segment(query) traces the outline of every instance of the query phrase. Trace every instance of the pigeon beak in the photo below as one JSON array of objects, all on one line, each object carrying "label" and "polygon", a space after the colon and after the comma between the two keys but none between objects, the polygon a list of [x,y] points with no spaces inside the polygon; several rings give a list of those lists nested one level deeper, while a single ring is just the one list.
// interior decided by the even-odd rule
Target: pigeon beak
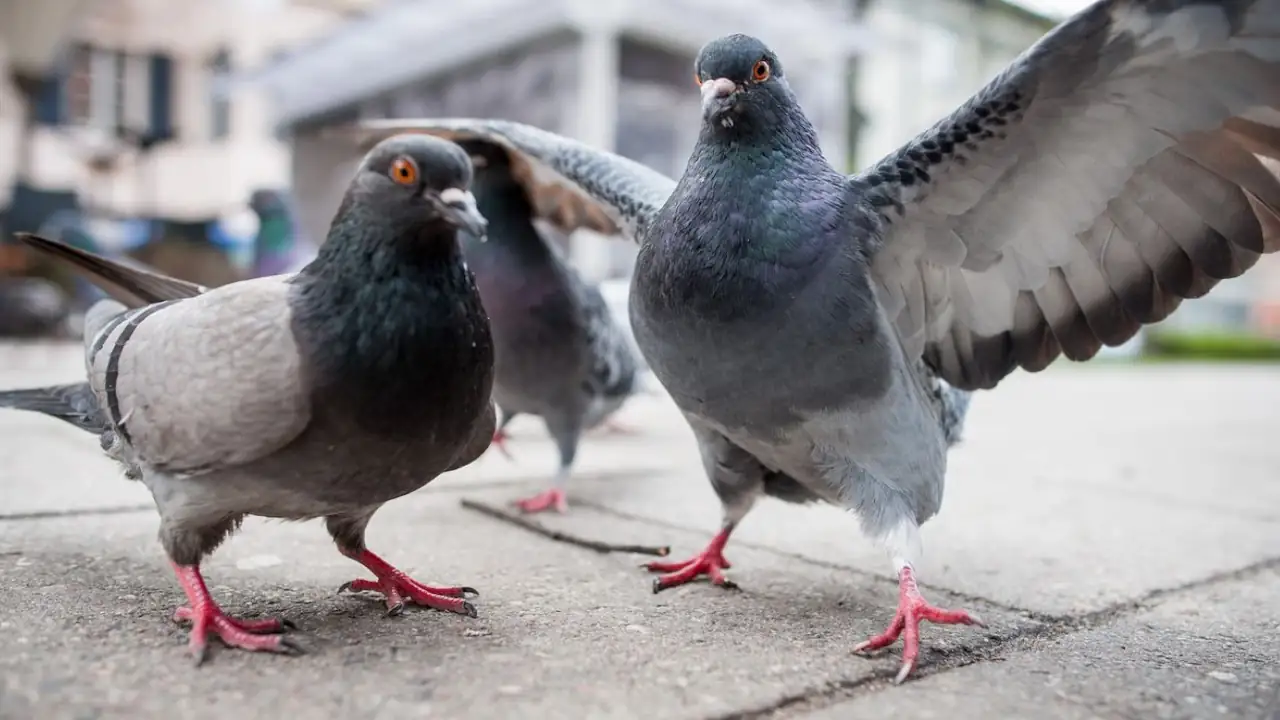
[{"label": "pigeon beak", "polygon": [[722,112],[728,107],[732,99],[740,89],[734,82],[726,78],[715,78],[701,83],[701,104],[704,116],[708,116]]},{"label": "pigeon beak", "polygon": [[438,198],[442,213],[446,221],[458,228],[462,229],[475,236],[479,240],[484,241],[487,237],[487,221],[478,209],[474,195],[469,191],[458,188],[448,188],[439,193]]}]

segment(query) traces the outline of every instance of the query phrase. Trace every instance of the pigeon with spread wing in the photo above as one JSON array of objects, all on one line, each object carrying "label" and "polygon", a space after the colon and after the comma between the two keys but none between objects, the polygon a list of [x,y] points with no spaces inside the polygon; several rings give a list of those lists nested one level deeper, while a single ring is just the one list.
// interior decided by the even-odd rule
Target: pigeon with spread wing
[{"label": "pigeon with spread wing", "polygon": [[1201,297],[1221,280],[1238,276],[1280,245],[1280,182],[1267,164],[1280,159],[1280,0],[1101,0],[1061,23],[957,110],[866,171],[848,177],[830,166],[790,87],[781,61],[762,41],[739,34],[718,39],[702,48],[694,68],[702,99],[701,134],[678,183],[622,158],[525,126],[495,121],[381,121],[364,125],[366,136],[411,130],[488,143],[505,150],[535,199],[535,211],[608,232],[619,230],[640,242],[630,304],[633,330],[647,362],[687,417],[724,510],[722,529],[703,552],[684,563],[653,563],[656,591],[703,576],[725,585],[723,549],[732,531],[761,494],[793,501],[824,500],[856,511],[865,532],[887,548],[900,582],[900,605],[887,631],[858,645],[864,651],[905,639],[900,682],[917,663],[920,622],[976,623],[974,615],[930,606],[917,586],[915,566],[921,554],[920,526],[940,510],[948,449],[958,440],[971,390],[992,388],[1016,368],[1038,372],[1060,356],[1080,362],[1169,316],[1183,299]]}]

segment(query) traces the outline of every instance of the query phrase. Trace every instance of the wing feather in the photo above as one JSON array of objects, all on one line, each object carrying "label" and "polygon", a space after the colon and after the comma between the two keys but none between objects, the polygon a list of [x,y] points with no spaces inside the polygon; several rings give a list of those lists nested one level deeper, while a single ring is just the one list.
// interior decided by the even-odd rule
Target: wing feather
[{"label": "wing feather", "polygon": [[675,181],[645,166],[620,156],[535,127],[511,121],[453,118],[443,119],[403,120],[399,119],[364,121],[335,132],[353,137],[365,148],[395,134],[417,132],[430,134],[457,142],[483,142],[492,144],[506,151],[511,161],[512,173],[525,189],[535,208],[536,216],[553,224],[559,230],[566,233],[583,228],[607,235],[622,235],[635,241],[675,188]]},{"label": "wing feather", "polygon": [[1102,0],[1057,27],[953,114],[853,180],[885,220],[883,244],[875,248],[872,271],[882,304],[909,352],[920,354],[945,380],[964,388],[992,387],[1017,366],[1036,372],[1061,355],[1073,360],[1089,360],[1103,347],[1132,339],[1142,325],[1166,319],[1184,299],[1202,297],[1220,281],[1237,277],[1280,246],[1280,184],[1274,160],[1280,160],[1280,0],[1239,0],[1234,2]]}]

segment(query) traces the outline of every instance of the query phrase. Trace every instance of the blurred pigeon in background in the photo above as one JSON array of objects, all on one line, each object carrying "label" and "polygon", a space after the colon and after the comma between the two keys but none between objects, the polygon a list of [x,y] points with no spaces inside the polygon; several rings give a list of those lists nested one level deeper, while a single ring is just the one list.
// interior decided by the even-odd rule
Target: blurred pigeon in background
[{"label": "blurred pigeon in background", "polygon": [[971,614],[934,608],[922,597],[915,574],[922,546],[918,527],[940,509],[948,448],[957,442],[971,390],[992,388],[1016,368],[1038,372],[1061,355],[1080,362],[1169,316],[1183,299],[1204,296],[1219,280],[1238,276],[1280,245],[1280,183],[1258,157],[1280,158],[1280,0],[1135,2],[1106,0],[1086,8],[1050,32],[959,109],[863,173],[846,177],[823,158],[815,130],[796,102],[779,58],[757,39],[739,35],[714,40],[701,50],[695,68],[703,109],[699,138],[679,183],[624,159],[530,127],[501,121],[389,121],[365,123],[365,135],[414,130],[493,143],[509,151],[531,191],[568,214],[601,223],[600,215],[641,242],[632,286],[631,321],[644,357],[690,422],[723,509],[723,528],[704,551],[685,563],[651,563],[657,591],[704,575],[725,586],[723,549],[732,531],[762,493],[790,501],[825,500],[857,512],[864,531],[888,549],[900,583],[899,608],[887,631],[855,648],[870,651],[905,638],[900,682],[917,663],[920,622],[976,623]]},{"label": "blurred pigeon in background", "polygon": [[300,259],[313,251],[302,235],[302,229],[293,206],[285,193],[273,190],[257,190],[251,194],[249,206],[258,217],[259,225],[253,247],[252,275],[258,277],[293,271]]},{"label": "blurred pigeon in background", "polygon": [[466,587],[429,587],[410,578],[364,547],[364,529],[379,505],[420,488],[440,473],[467,465],[486,450],[494,428],[492,339],[474,279],[464,264],[456,230],[484,234],[484,223],[468,190],[472,168],[464,151],[450,143],[418,135],[388,139],[370,151],[355,177],[318,258],[299,273],[242,281],[212,289],[138,270],[60,243],[23,235],[27,244],[72,263],[124,303],[104,299],[89,310],[84,334],[89,382],[78,387],[0,393],[0,405],[44,412],[100,434],[104,447],[150,488],[161,516],[160,538],[189,601],[174,618],[193,621],[189,647],[198,660],[204,658],[209,631],[234,648],[280,652],[296,650],[277,619],[239,620],[226,615],[210,595],[198,565],[249,515],[291,519],[323,518],[341,553],[364,565],[376,579],[350,582],[343,588],[381,592],[391,613],[412,603],[475,616]]},{"label": "blurred pigeon in background", "polygon": [[587,284],[532,222],[533,209],[524,188],[512,175],[506,151],[487,143],[463,144],[475,166],[473,189],[479,210],[489,223],[487,243],[470,237],[463,248],[490,319],[496,351],[494,398],[503,418],[493,441],[505,453],[503,428],[517,413],[540,416],[557,445],[560,461],[551,489],[517,503],[524,512],[567,509],[565,487],[582,432],[602,422],[622,405],[635,389],[638,362],[598,289]]},{"label": "blurred pigeon in background", "polygon": [[61,334],[66,328],[66,322],[72,310],[71,298],[58,285],[46,279],[37,277],[0,277],[0,337],[23,338],[38,338]]}]

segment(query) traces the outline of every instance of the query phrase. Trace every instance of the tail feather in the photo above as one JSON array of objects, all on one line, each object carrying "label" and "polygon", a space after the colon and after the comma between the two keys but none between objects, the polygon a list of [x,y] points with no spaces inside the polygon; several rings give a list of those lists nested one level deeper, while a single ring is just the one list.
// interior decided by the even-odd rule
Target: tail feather
[{"label": "tail feather", "polygon": [[65,421],[83,430],[97,434],[105,433],[109,428],[106,419],[99,406],[95,395],[87,382],[46,387],[0,391],[0,408],[9,408],[39,413]]},{"label": "tail feather", "polygon": [[42,253],[62,260],[118,301],[131,308],[169,300],[193,297],[206,292],[207,288],[139,267],[131,266],[61,242],[26,233],[17,233],[16,237],[22,242]]}]

